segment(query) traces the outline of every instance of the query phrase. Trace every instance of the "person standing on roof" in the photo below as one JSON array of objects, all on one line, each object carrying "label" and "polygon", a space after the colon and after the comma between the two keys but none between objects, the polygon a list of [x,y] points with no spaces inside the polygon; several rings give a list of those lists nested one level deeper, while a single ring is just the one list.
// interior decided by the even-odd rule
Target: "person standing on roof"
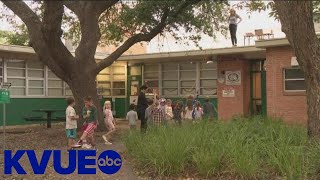
[{"label": "person standing on roof", "polygon": [[[237,26],[242,20],[242,18],[238,15],[234,9],[231,9],[230,12],[230,16],[228,18],[229,25],[229,29],[231,37],[232,44],[233,46],[237,46],[237,39],[236,34],[237,30]],[[238,20],[239,18],[239,22]]]}]

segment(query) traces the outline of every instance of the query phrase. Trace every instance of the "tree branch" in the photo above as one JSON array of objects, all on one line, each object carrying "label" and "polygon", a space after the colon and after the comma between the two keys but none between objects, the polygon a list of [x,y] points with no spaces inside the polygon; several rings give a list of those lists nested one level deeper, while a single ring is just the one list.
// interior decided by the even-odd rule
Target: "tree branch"
[{"label": "tree branch", "polygon": [[[275,8],[281,22],[282,27],[282,31],[285,33],[292,48],[296,50],[299,49],[299,51],[295,51],[298,58],[297,60],[303,69],[307,66],[313,66],[310,64],[311,60],[299,58],[298,54],[301,54],[300,57],[309,57],[305,53],[309,52],[301,50],[304,49],[309,49],[314,52],[319,50],[319,41],[315,32],[313,18],[313,10],[312,1],[275,1]],[[293,12],[298,15],[293,17],[292,13]]]},{"label": "tree branch", "polygon": [[196,0],[190,1],[185,1],[170,17],[170,13],[169,9],[165,9],[159,24],[153,28],[150,32],[146,33],[140,33],[133,36],[128,39],[119,47],[106,58],[99,62],[96,67],[92,72],[98,74],[100,71],[109,66],[115,61],[126,51],[132,46],[137,43],[139,42],[152,40],[155,36],[162,32],[166,26],[172,22],[168,22],[169,16],[171,20],[175,18],[189,6],[195,4],[196,4],[202,0]]},{"label": "tree branch", "polygon": [[44,13],[42,29],[43,34],[45,41],[49,48],[51,53],[50,54],[53,58],[64,71],[67,72],[71,70],[72,69],[72,65],[75,61],[73,56],[70,52],[65,46],[61,40],[61,35],[62,37],[63,32],[61,29],[62,22],[62,18],[64,11],[64,7],[61,1],[44,1]]},{"label": "tree branch", "polygon": [[27,4],[20,0],[16,1],[8,1],[2,0],[3,5],[4,4],[16,14],[26,25],[28,29],[30,39],[33,48],[41,61],[46,65],[61,79],[65,81],[68,81],[66,74],[54,60],[50,55],[51,54],[49,48],[45,42],[43,37],[42,30],[41,22],[38,16],[29,8]]},{"label": "tree branch", "polygon": [[108,9],[114,5],[119,1],[117,0],[112,0],[108,1],[92,1],[88,2],[80,1],[65,1],[64,4],[75,13],[78,17],[80,22],[81,38],[79,45],[76,49],[75,53],[76,59],[80,61],[85,64],[95,64],[94,56],[96,51],[96,48],[99,42],[101,35],[98,21],[101,14]]},{"label": "tree branch", "polygon": [[92,1],[88,2],[76,1],[63,1],[63,4],[72,11],[78,16],[82,14],[80,13],[85,10],[86,7],[89,7],[95,9],[95,11],[94,12],[99,16],[105,11],[115,5],[120,0],[110,0],[106,1]]}]

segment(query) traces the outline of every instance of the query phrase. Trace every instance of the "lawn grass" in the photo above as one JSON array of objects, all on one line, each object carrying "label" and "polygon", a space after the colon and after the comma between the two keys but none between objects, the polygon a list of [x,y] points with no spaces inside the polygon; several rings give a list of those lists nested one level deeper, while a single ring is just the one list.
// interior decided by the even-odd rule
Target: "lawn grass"
[{"label": "lawn grass", "polygon": [[228,122],[208,122],[204,121],[196,124],[187,123],[180,126],[170,126],[154,129],[149,129],[147,133],[142,136],[139,131],[134,131],[124,136],[124,141],[130,155],[138,164],[145,171],[154,173],[158,176],[178,176],[190,172],[200,177],[210,178],[220,176],[227,173],[241,179],[271,179],[275,178],[288,179],[319,179],[318,175],[320,168],[320,145],[317,140],[308,140],[306,128],[298,125],[287,125],[278,120],[270,119],[258,117],[248,119],[242,118],[236,118]]}]

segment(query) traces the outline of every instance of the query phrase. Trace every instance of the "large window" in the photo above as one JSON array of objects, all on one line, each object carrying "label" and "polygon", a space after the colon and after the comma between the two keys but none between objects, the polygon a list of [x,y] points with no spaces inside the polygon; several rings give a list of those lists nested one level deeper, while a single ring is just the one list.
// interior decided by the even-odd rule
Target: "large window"
[{"label": "large window", "polygon": [[148,86],[149,88],[147,93],[152,93],[154,89],[158,94],[159,92],[159,64],[147,64],[145,65],[144,66],[144,84]]},{"label": "large window", "polygon": [[39,61],[27,61],[27,80],[28,86],[27,84],[28,90],[28,95],[33,96],[44,96],[45,90],[45,76],[44,65]]},{"label": "large window", "polygon": [[101,71],[97,76],[97,82],[98,94],[104,96],[111,96],[111,68],[109,67]]},{"label": "large window", "polygon": [[[146,64],[144,67],[144,82],[148,87],[155,88],[159,89],[159,82],[161,82],[160,94],[164,96],[185,96],[198,94],[208,96],[215,96],[217,93],[217,62],[206,63],[208,62],[182,62],[180,63],[161,63],[159,68],[159,64]],[[159,70],[161,71],[159,76]]]},{"label": "large window", "polygon": [[196,64],[194,63],[188,63],[184,64],[180,64],[179,68],[180,70],[180,93],[181,95],[185,95],[196,94],[196,81],[197,77]]},{"label": "large window", "polygon": [[48,75],[47,73],[48,83],[48,96],[56,97],[60,97],[64,96],[64,85],[63,81],[58,78],[52,71],[48,69]]},{"label": "large window", "polygon": [[13,96],[25,96],[26,94],[26,66],[25,61],[21,60],[8,60],[7,63],[7,82],[11,83],[12,85],[10,91]]},{"label": "large window", "polygon": [[[6,81],[12,84],[11,91],[11,95],[15,97],[23,97],[27,96],[36,97],[57,97],[72,96],[72,92],[67,84],[58,77],[47,67],[40,61],[30,60],[13,60],[5,59],[4,61],[0,58],[0,82]],[[115,64],[101,71],[101,72],[96,78],[96,82],[99,95],[108,96],[126,96],[126,92],[127,70],[126,64],[122,63],[115,63]]]},{"label": "large window", "polygon": [[178,91],[179,75],[179,70],[178,72],[179,65],[177,64],[165,63],[167,64],[162,64],[162,95],[168,96],[179,95]]},{"label": "large window", "polygon": [[306,89],[305,81],[304,76],[304,75],[301,69],[297,68],[291,68],[287,69],[284,69],[284,90],[289,92],[292,91],[305,91]]},{"label": "large window", "polygon": [[114,65],[116,66],[112,66],[113,79],[112,84],[112,96],[125,96],[126,94],[126,67],[124,64],[123,66],[119,65]]},{"label": "large window", "polygon": [[126,94],[126,65],[113,65],[113,66],[106,68],[100,72],[97,76],[96,81],[97,82],[98,94],[104,96],[125,96]]},{"label": "large window", "polygon": [[217,93],[217,65],[216,61],[211,62],[213,63],[208,63],[204,62],[200,63],[200,95],[216,95]]}]

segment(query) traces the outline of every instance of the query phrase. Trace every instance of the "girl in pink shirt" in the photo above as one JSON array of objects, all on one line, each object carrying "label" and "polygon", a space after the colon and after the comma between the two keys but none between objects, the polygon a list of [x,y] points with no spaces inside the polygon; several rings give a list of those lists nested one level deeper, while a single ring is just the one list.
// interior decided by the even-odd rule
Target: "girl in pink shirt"
[{"label": "girl in pink shirt", "polygon": [[110,139],[111,134],[115,131],[115,122],[111,109],[111,102],[109,101],[105,101],[103,109],[105,117],[104,121],[107,129],[108,129],[108,132],[104,135],[102,137],[104,140],[106,145],[111,145],[112,143],[107,139]]}]

